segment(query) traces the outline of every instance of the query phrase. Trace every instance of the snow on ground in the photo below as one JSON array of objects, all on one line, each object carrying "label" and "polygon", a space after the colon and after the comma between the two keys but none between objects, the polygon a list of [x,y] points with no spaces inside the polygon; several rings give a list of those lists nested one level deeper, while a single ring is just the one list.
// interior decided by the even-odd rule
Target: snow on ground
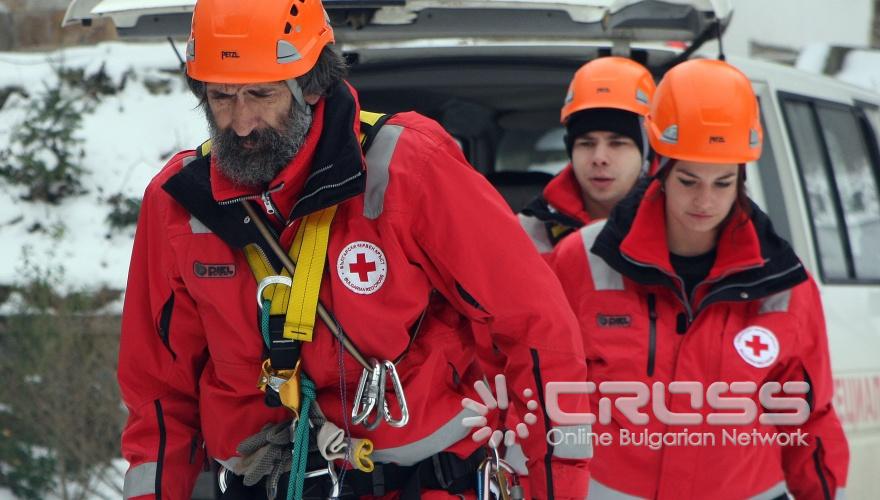
[{"label": "snow on ground", "polygon": [[[0,284],[10,284],[19,281],[23,252],[28,249],[29,257],[43,267],[49,262],[64,265],[63,285],[72,289],[108,287],[124,289],[132,243],[133,229],[112,232],[106,220],[110,207],[105,198],[118,192],[126,196],[140,196],[149,181],[171,155],[181,149],[192,149],[206,138],[206,126],[195,99],[186,89],[182,79],[173,74],[180,64],[168,43],[139,44],[110,42],[88,47],[75,47],[48,53],[0,53],[0,87],[21,86],[33,95],[57,81],[52,66],[83,67],[88,75],[98,71],[102,64],[113,81],[118,83],[127,71],[134,72],[123,91],[114,96],[105,96],[93,112],[84,116],[81,130],[77,135],[84,140],[85,156],[82,163],[89,172],[82,180],[89,194],[65,199],[59,206],[21,201],[16,194],[20,191],[0,180],[0,249]],[[28,100],[13,94],[0,111],[0,150],[8,146],[11,132],[24,117]],[[152,95],[143,83],[145,78],[173,79],[170,94]],[[63,227],[63,235],[57,244],[44,232],[29,232],[28,228],[38,222],[47,227]]]}]

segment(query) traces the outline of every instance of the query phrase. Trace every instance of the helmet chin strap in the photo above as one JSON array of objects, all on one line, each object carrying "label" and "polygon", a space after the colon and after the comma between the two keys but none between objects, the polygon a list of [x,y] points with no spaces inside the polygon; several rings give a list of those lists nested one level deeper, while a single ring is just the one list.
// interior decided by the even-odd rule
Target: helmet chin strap
[{"label": "helmet chin strap", "polygon": [[305,101],[302,89],[295,78],[290,78],[292,79],[285,80],[285,82],[289,88],[297,104],[300,109],[310,109]]},{"label": "helmet chin strap", "polygon": [[639,116],[638,118],[639,128],[641,133],[642,147],[642,152],[641,150],[642,157],[641,176],[645,177],[649,175],[651,163],[650,152],[650,145],[648,136],[647,136],[645,120],[644,116]]}]

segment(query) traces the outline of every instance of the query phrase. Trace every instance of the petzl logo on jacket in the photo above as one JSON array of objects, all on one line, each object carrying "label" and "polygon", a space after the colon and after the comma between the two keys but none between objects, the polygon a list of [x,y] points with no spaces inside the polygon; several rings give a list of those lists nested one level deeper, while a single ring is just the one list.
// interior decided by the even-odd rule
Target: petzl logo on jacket
[{"label": "petzl logo on jacket", "polygon": [[615,315],[597,314],[597,323],[599,327],[608,328],[613,328],[618,327],[622,328],[631,326],[631,315]]},{"label": "petzl logo on jacket", "polygon": [[235,276],[235,264],[204,264],[197,261],[193,265],[194,274],[198,277],[203,278],[230,278]]}]

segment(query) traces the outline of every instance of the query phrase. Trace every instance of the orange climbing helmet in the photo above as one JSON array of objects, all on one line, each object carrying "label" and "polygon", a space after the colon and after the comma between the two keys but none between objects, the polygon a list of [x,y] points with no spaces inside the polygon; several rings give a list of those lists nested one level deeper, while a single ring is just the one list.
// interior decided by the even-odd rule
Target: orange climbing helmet
[{"label": "orange climbing helmet", "polygon": [[255,83],[284,81],[301,76],[313,67],[324,47],[335,40],[328,18],[320,0],[262,0],[257,3],[238,0],[198,0],[193,11],[191,35],[186,50],[187,74],[195,80],[217,83]]},{"label": "orange climbing helmet", "polygon": [[655,83],[649,71],[637,62],[621,57],[602,57],[586,63],[576,71],[569,86],[561,113],[561,123],[565,124],[573,114],[583,110],[599,108],[610,108],[628,111],[644,117],[648,112],[649,104],[655,90]]},{"label": "orange climbing helmet", "polygon": [[669,70],[658,86],[646,122],[647,131],[652,148],[663,157],[706,163],[744,163],[757,160],[761,156],[763,133],[760,121],[759,106],[749,80],[742,72],[725,62],[717,60],[698,59],[684,62]]}]

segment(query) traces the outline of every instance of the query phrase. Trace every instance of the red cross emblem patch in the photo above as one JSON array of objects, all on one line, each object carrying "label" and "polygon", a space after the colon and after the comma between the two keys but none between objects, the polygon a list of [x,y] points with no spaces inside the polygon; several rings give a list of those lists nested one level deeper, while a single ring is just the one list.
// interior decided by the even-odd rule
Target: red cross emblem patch
[{"label": "red cross emblem patch", "polygon": [[769,330],[763,327],[751,326],[738,333],[734,340],[734,346],[738,354],[748,363],[753,366],[760,368],[764,368],[769,366],[778,358],[779,352],[779,342],[775,335]]},{"label": "red cross emblem patch", "polygon": [[384,283],[387,276],[387,262],[384,254],[378,246],[366,241],[357,241],[349,244],[340,252],[337,262],[337,271],[340,281],[350,290],[358,294],[371,294],[376,292]]}]

